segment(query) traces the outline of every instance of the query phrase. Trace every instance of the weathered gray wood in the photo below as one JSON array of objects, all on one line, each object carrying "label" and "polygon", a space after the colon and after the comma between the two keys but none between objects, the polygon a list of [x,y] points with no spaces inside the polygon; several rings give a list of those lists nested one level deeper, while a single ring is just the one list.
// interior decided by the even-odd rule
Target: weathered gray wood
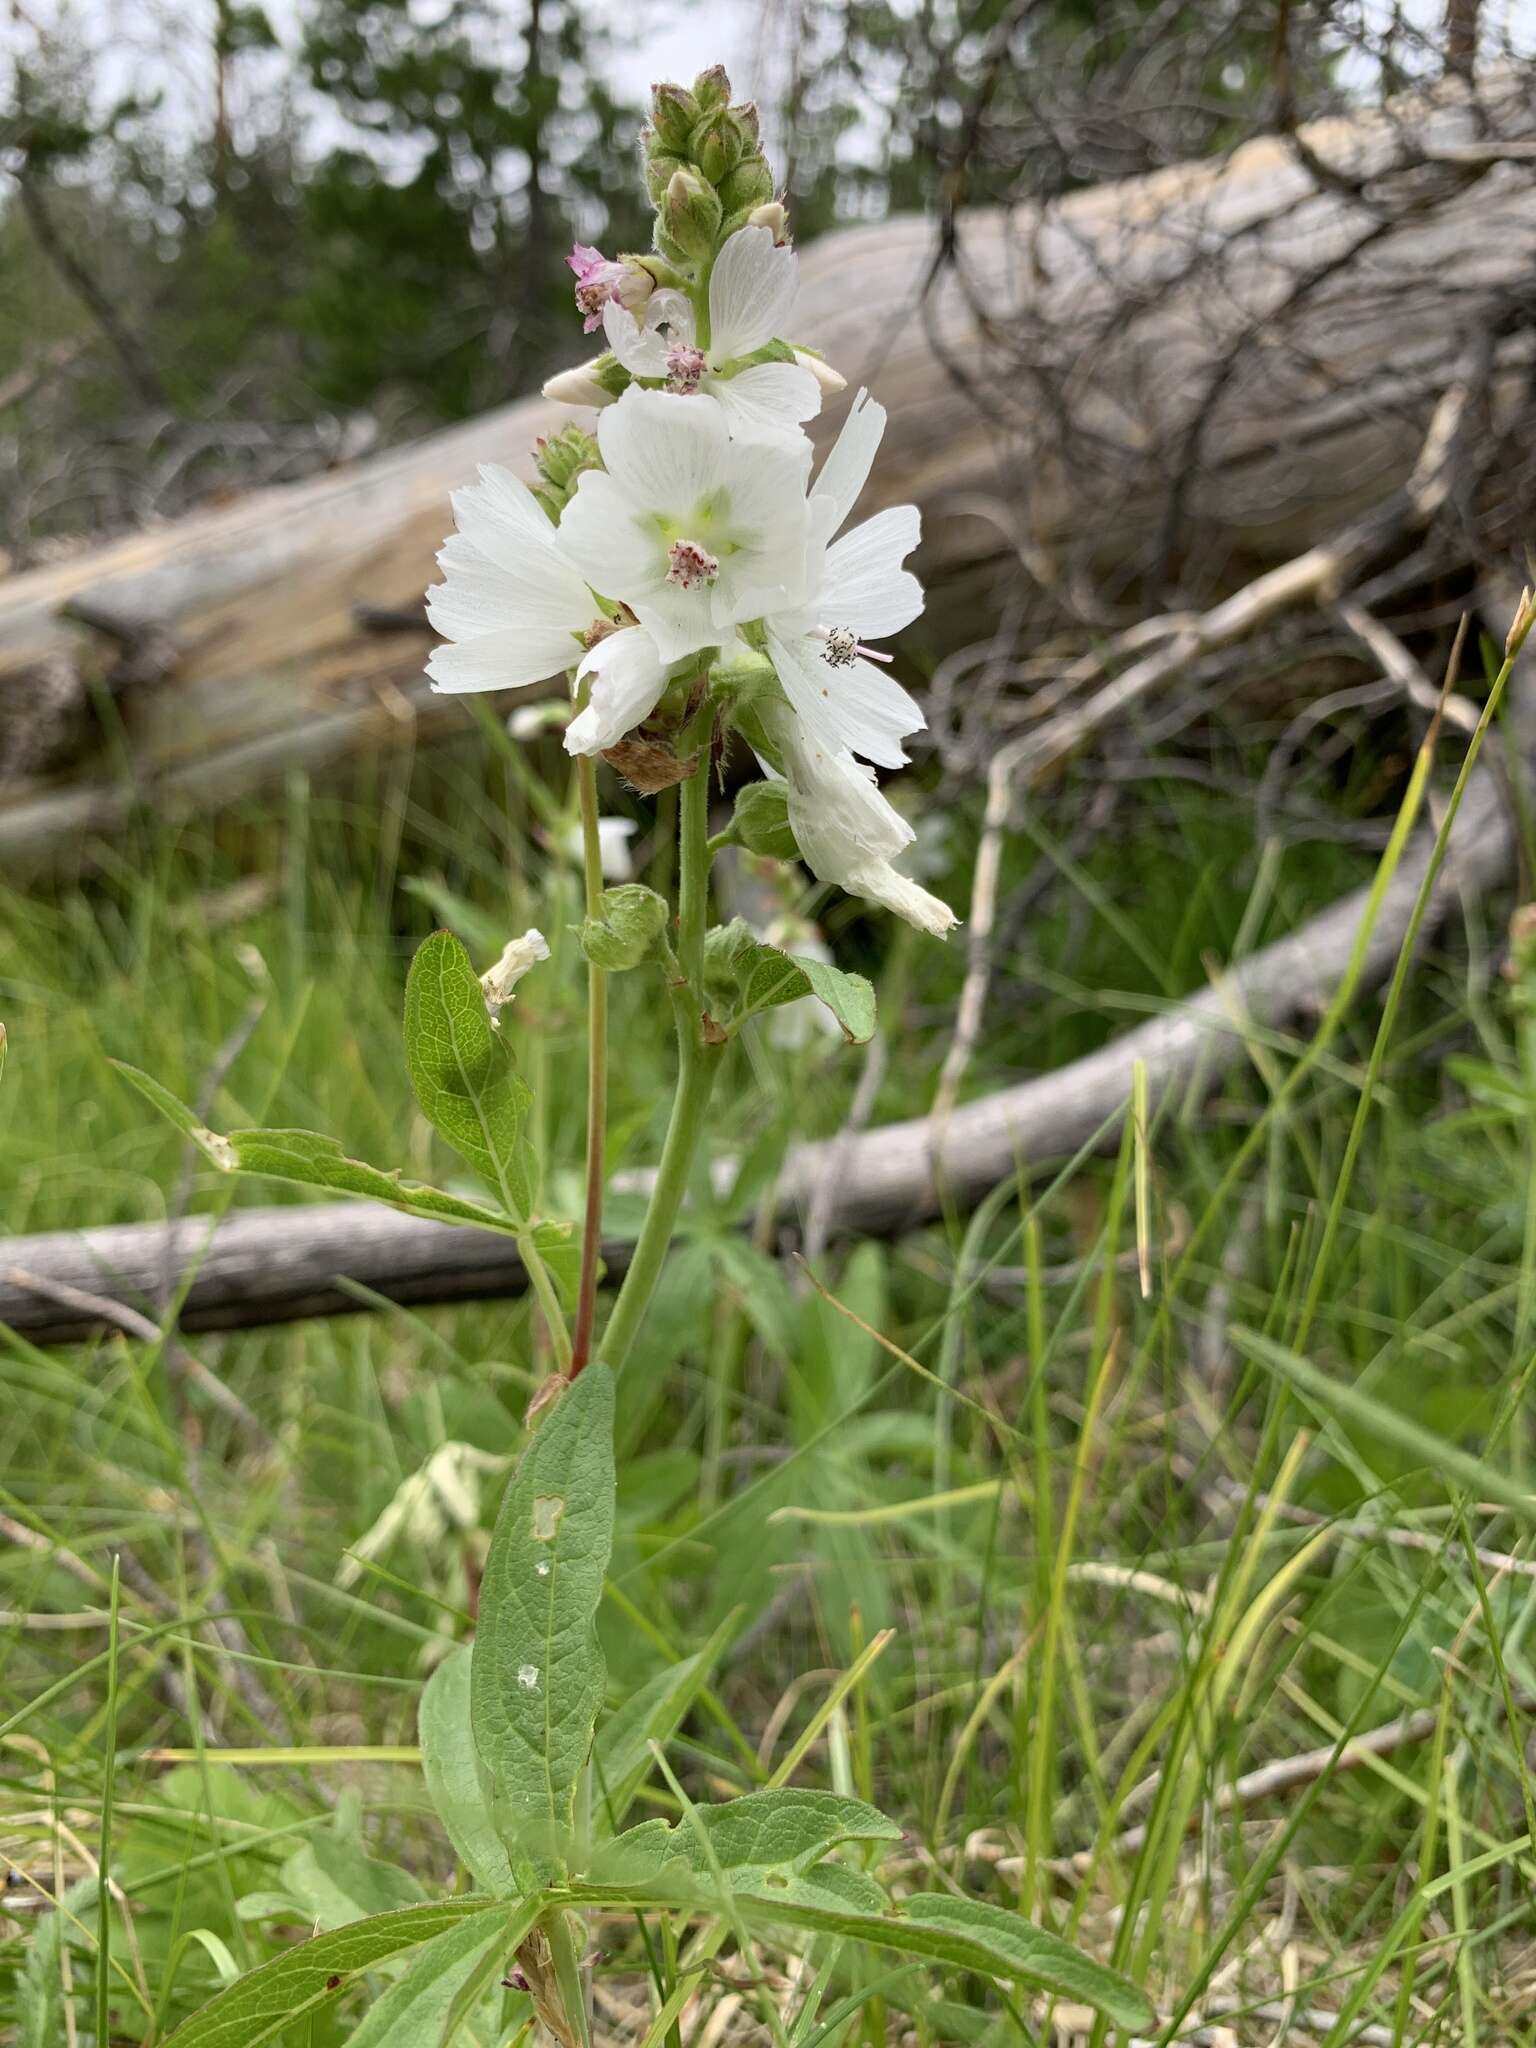
[{"label": "weathered gray wood", "polygon": [[[1146,554],[1177,496],[1176,552],[1197,565],[1208,596],[1284,559],[1401,485],[1420,449],[1426,420],[1469,338],[1528,282],[1536,255],[1536,168],[1529,160],[1532,80],[1520,75],[1484,88],[1474,108],[1456,85],[1382,113],[1314,124],[1300,153],[1288,140],[1260,139],[1230,157],[1067,197],[1043,210],[963,216],[956,263],[924,302],[935,243],[931,224],[907,217],[830,236],[807,250],[797,334],[886,401],[892,417],[870,504],[914,497],[929,513],[922,568],[932,581],[1001,551],[997,512],[1012,521],[1029,575],[1068,590],[1126,589],[1126,566]],[[353,609],[416,604],[449,521],[448,492],[488,459],[526,470],[531,441],[569,415],[536,398],[335,473],[277,489],[0,581],[0,715],[62,661],[104,664],[107,650],[60,616],[72,600],[169,628],[181,651],[172,679],[122,692],[135,781],[130,791],[101,770],[7,785],[0,757],[0,860],[70,855],[88,834],[112,829],[134,794],[188,807],[275,782],[290,761],[316,762],[464,721],[464,708],[420,691],[426,633],[368,631]],[[1529,335],[1510,331],[1498,343],[1509,378],[1530,359]],[[817,428],[823,443],[842,417],[835,402]],[[977,493],[993,493],[992,516],[977,516]]]}]

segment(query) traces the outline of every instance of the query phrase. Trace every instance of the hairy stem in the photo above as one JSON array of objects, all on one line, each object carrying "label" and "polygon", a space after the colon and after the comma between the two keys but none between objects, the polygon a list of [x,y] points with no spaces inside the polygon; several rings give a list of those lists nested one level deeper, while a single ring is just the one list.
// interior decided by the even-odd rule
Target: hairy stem
[{"label": "hairy stem", "polygon": [[[589,1361],[594,1328],[605,1173],[608,1043],[608,974],[603,968],[588,962],[588,994],[587,1130],[585,1208],[570,1376],[574,1378]],[[582,825],[586,915],[596,918],[601,912],[602,879],[595,765],[590,757],[581,757],[577,769]]]},{"label": "hairy stem", "polygon": [[708,807],[713,708],[706,704],[686,729],[683,746],[697,749],[697,770],[681,785],[679,807],[679,978],[672,987],[679,1053],[678,1084],[656,1180],[630,1265],[600,1347],[600,1355],[617,1371],[630,1351],[664,1263],[704,1125],[710,1096],[725,1047],[705,1041],[703,1025],[703,966],[709,890]]}]

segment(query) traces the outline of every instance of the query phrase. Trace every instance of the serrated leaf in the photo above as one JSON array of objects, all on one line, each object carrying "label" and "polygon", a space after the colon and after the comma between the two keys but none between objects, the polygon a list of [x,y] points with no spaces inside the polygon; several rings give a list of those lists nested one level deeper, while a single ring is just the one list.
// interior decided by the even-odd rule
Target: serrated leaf
[{"label": "serrated leaf", "polygon": [[517,1227],[513,1220],[491,1208],[347,1156],[336,1140],[311,1131],[283,1129],[247,1129],[223,1136],[200,1124],[193,1112],[152,1077],[120,1060],[110,1063],[161,1113],[193,1140],[220,1172],[243,1173],[375,1201],[404,1212],[444,1222],[469,1224],[513,1234]]},{"label": "serrated leaf", "polygon": [[358,1846],[333,1830],[316,1834],[289,1857],[281,1869],[283,1891],[303,1906],[305,1917],[326,1930],[423,1902],[426,1896],[416,1879],[407,1871],[367,1856]]},{"label": "serrated leaf", "polygon": [[528,1901],[510,1917],[506,1905],[473,1898],[417,1906],[349,1924],[285,1952],[217,1994],[171,2036],[175,2048],[260,2048],[300,2019],[339,1998],[362,1973],[422,1945],[469,1920],[505,1924],[509,1949],[516,1946],[538,1915],[540,1901]]},{"label": "serrated leaf", "polygon": [[496,1823],[518,1881],[527,1887],[564,1864],[572,1832],[576,1783],[590,1752],[595,1718],[603,1700],[606,1668],[594,1625],[614,1538],[613,1372],[600,1363],[591,1365],[564,1392],[538,1428],[504,1495],[482,1583],[471,1692],[472,1722],[477,1748],[492,1790]]},{"label": "serrated leaf", "polygon": [[877,1022],[874,988],[862,976],[846,973],[827,963],[788,955],[754,939],[744,921],[738,920],[709,934],[706,957],[706,982],[712,1003],[734,1026],[764,1011],[814,994],[833,1013],[849,1043],[864,1043],[872,1036]]},{"label": "serrated leaf", "polygon": [[526,1224],[537,1200],[537,1160],[525,1130],[532,1094],[515,1067],[508,1044],[492,1024],[481,984],[462,941],[448,931],[438,931],[421,944],[411,964],[405,1003],[405,1050],[409,1075],[418,1103],[432,1125],[490,1187],[509,1215]]},{"label": "serrated leaf", "polygon": [[347,2039],[347,2048],[423,2048],[440,2043],[462,1993],[473,1998],[478,1977],[481,1995],[510,1953],[510,1914],[482,1916],[493,1923],[487,1928],[475,1917],[438,1935],[417,1952],[402,1975],[370,2009]]},{"label": "serrated leaf", "polygon": [[424,1690],[417,1715],[423,1772],[430,1797],[455,1851],[482,1891],[505,1897],[515,1890],[511,1865],[491,1816],[491,1797],[475,1743],[471,1721],[472,1649],[465,1645],[455,1650],[433,1673]]}]

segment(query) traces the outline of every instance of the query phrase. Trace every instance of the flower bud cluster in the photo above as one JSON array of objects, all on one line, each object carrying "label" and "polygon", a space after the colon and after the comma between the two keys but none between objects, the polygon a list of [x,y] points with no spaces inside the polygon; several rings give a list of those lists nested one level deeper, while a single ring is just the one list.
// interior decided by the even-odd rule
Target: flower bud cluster
[{"label": "flower bud cluster", "polygon": [[715,66],[698,76],[690,90],[672,83],[653,87],[652,117],[644,135],[646,186],[657,211],[655,246],[662,258],[688,268],[709,261],[726,238],[747,224],[772,226],[776,241],[784,240],[785,212],[775,200],[773,178],[762,149],[758,111],[750,102],[732,105],[730,81],[723,67]]},{"label": "flower bud cluster", "polygon": [[553,522],[558,523],[562,512],[576,490],[578,480],[583,471],[600,469],[602,465],[596,436],[573,423],[553,435],[540,437],[534,451],[540,483],[532,487],[534,496]]}]

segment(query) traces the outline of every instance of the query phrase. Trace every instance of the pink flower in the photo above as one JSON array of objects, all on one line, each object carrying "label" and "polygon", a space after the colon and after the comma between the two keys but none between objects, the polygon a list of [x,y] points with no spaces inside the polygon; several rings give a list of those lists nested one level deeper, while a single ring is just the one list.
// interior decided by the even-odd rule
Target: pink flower
[{"label": "pink flower", "polygon": [[606,259],[599,249],[577,243],[565,260],[576,277],[575,297],[578,310],[582,313],[584,332],[593,333],[602,322],[603,309],[612,300],[637,313],[644,306],[654,287],[654,280],[639,265]]}]

